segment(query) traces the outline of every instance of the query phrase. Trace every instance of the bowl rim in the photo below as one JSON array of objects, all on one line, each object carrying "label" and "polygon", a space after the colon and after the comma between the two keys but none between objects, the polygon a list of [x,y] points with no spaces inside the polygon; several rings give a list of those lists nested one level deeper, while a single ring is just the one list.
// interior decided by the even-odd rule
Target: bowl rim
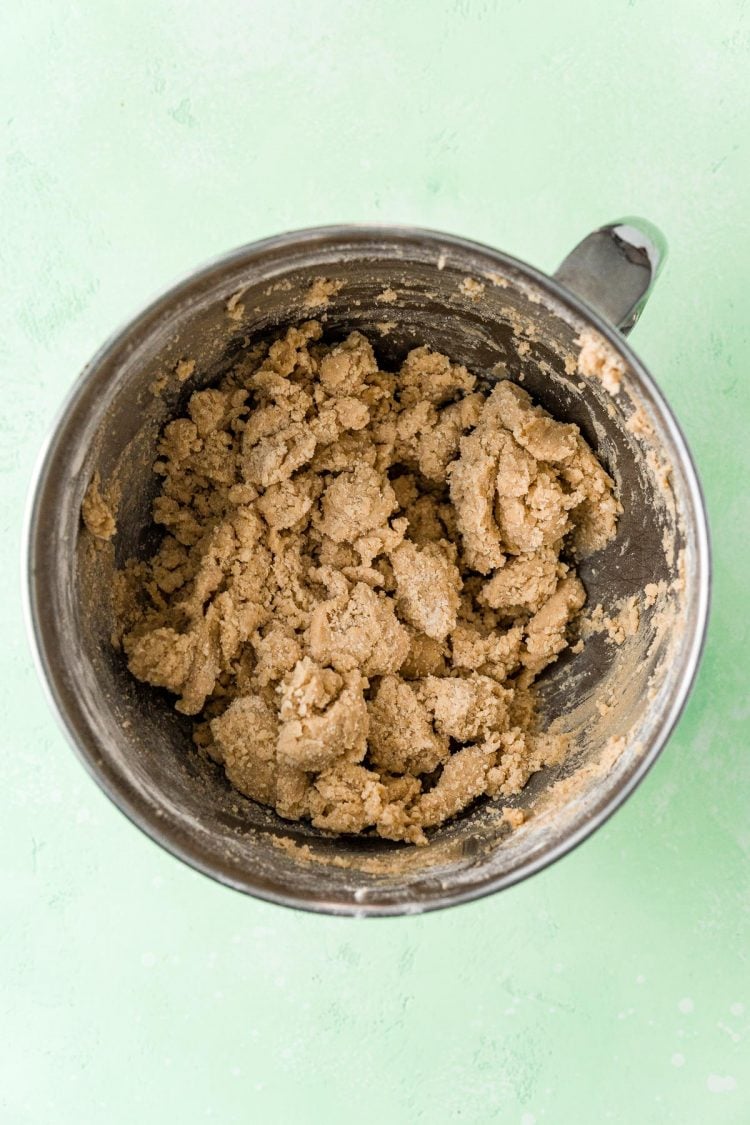
[{"label": "bowl rim", "polygon": [[[80,761],[117,808],[155,843],[200,873],[238,891],[277,905],[323,914],[380,917],[425,913],[472,901],[510,887],[558,861],[585,841],[621,807],[653,766],[673,732],[693,688],[704,649],[711,601],[712,555],[705,499],[695,464],[682,430],[658,385],[623,335],[593,308],[550,275],[509,254],[478,241],[432,229],[407,225],[346,223],[303,228],[253,241],[217,256],[170,284],[111,334],[88,361],[63,398],[38,455],[28,490],[22,539],[23,607],[26,630],[36,670],[57,723]],[[108,359],[134,334],[200,283],[270,253],[322,243],[351,240],[432,244],[438,254],[445,249],[477,255],[543,290],[546,295],[600,333],[626,361],[660,411],[680,460],[694,521],[697,576],[694,626],[684,648],[683,664],[651,743],[622,785],[610,792],[593,813],[543,852],[533,855],[512,870],[454,890],[430,892],[422,901],[350,902],[315,894],[291,893],[247,870],[241,877],[220,865],[199,840],[161,818],[122,773],[109,767],[105,753],[71,720],[51,654],[48,634],[39,608],[36,584],[44,533],[39,516],[53,467],[68,425],[80,400]]]}]

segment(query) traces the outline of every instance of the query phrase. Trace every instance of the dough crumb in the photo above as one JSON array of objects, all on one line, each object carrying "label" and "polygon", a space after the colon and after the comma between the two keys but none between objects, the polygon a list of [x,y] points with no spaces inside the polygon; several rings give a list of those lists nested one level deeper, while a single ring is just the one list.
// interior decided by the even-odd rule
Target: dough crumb
[{"label": "dough crumb", "polygon": [[117,531],[115,518],[101,491],[101,483],[100,474],[96,470],[82,501],[81,511],[84,524],[89,532],[99,540],[110,541]]},{"label": "dough crumb", "polygon": [[[637,595],[633,595],[619,604],[619,612],[611,617],[606,614],[601,604],[596,605],[589,615],[582,622],[582,629],[587,636],[593,633],[606,633],[608,640],[619,646],[623,644],[626,639],[635,635],[640,627],[640,613]],[[652,588],[658,592],[658,588],[649,583],[644,601],[647,607],[654,603],[649,600],[648,588]]]},{"label": "dough crumb", "polygon": [[243,319],[246,310],[244,304],[240,303],[245,291],[244,287],[230,296],[226,303],[226,307],[227,316],[233,321],[238,322]]},{"label": "dough crumb", "polygon": [[483,295],[485,288],[484,284],[476,279],[471,277],[465,277],[460,283],[459,288],[463,294],[473,300],[478,300]]},{"label": "dough crumb", "polygon": [[578,369],[583,376],[598,378],[609,394],[615,395],[619,392],[624,372],[622,363],[607,342],[590,328],[582,332],[575,342],[581,347],[578,359]]},{"label": "dough crumb", "polygon": [[304,300],[304,305],[308,308],[320,308],[328,305],[331,297],[338,293],[343,288],[344,282],[340,280],[330,279],[323,277],[317,277],[311,282]]},{"label": "dough crumb", "polygon": [[643,406],[638,405],[626,422],[625,428],[634,435],[643,438],[649,438],[653,436],[654,431]]},{"label": "dough crumb", "polygon": [[666,584],[663,580],[658,583],[649,583],[644,586],[644,603],[646,608],[652,607],[660,597],[666,595]]},{"label": "dough crumb", "polygon": [[386,288],[375,298],[379,303],[390,304],[395,303],[398,298],[397,292],[391,288]]},{"label": "dough crumb", "polygon": [[501,275],[495,272],[487,272],[482,275],[495,287],[504,288],[508,288],[508,280]]},{"label": "dough crumb", "polygon": [[515,807],[505,806],[502,811],[502,818],[508,824],[512,830],[522,826],[526,819],[526,815],[525,810]]},{"label": "dough crumb", "polygon": [[[612,539],[620,510],[612,482],[574,426],[555,421],[508,379],[483,394],[468,369],[427,347],[412,348],[396,371],[380,368],[369,339],[355,331],[341,342],[325,342],[319,322],[309,320],[266,345],[246,351],[216,385],[190,395],[186,415],[165,425],[153,470],[162,481],[152,514],[165,533],[151,560],[129,563],[115,582],[118,629],[112,642],[123,649],[133,676],[173,694],[177,711],[194,718],[194,745],[222,767],[234,788],[289,820],[306,819],[323,831],[375,835],[424,846],[427,830],[441,825],[482,796],[512,798],[538,769],[564,759],[568,739],[539,730],[529,687],[568,645],[586,594],[575,572],[576,560]],[[116,527],[95,475],[81,508],[87,528],[100,538],[110,538]],[[606,628],[617,644],[639,626],[634,598],[610,621],[597,606],[589,628]],[[317,277],[307,303],[323,305],[341,284]],[[523,823],[525,811],[507,806],[502,816],[513,829]]]},{"label": "dough crumb", "polygon": [[186,359],[180,359],[177,363],[174,371],[179,382],[184,382],[194,374],[196,367],[196,361],[190,357]]}]

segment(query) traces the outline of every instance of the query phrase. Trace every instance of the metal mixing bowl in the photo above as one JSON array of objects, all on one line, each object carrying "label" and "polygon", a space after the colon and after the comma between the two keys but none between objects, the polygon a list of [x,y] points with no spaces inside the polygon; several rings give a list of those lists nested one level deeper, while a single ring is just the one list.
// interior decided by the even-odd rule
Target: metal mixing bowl
[{"label": "metal mixing bowl", "polygon": [[[636,219],[596,231],[573,252],[554,279],[491,248],[439,233],[412,229],[337,227],[292,233],[244,247],[192,275],[149,306],[95,355],[68,397],[40,465],[28,523],[28,614],[38,662],[51,700],[76,751],[103,789],[129,818],[174,855],[230,886],[275,902],[317,911],[358,915],[414,913],[462,902],[508,886],[554,861],[586,837],[626,799],[657,757],[681,712],[698,664],[709,606],[709,552],[705,512],[695,471],[679,427],[650,376],[623,338],[644,303],[664,251],[657,233]],[[394,364],[414,345],[428,343],[491,382],[507,371],[557,418],[576,422],[617,483],[624,510],[614,542],[579,568],[590,602],[612,613],[633,594],[642,599],[639,632],[618,646],[598,632],[578,655],[568,652],[544,674],[540,694],[544,721],[574,734],[574,748],[564,765],[539,772],[516,801],[531,814],[512,835],[493,802],[485,800],[431,835],[430,846],[418,849],[377,839],[328,836],[303,823],[289,823],[232,790],[219,767],[201,757],[190,742],[190,727],[165,693],[136,682],[111,644],[113,568],[152,551],[159,536],[151,522],[151,504],[159,482],[150,470],[164,420],[183,411],[191,391],[215,381],[253,340],[318,312],[331,338],[358,327],[370,335],[383,364]],[[619,354],[624,370],[621,391],[612,397],[597,378],[584,378],[575,370],[576,338],[586,328],[595,330]],[[111,545],[96,545],[80,523],[81,499],[95,471],[117,501],[118,532]],[[304,302],[317,276],[343,283],[324,308],[312,311]],[[149,388],[181,358],[196,359],[195,374],[183,385],[173,377],[159,396]],[[643,586],[663,582],[663,593],[649,609],[642,604]]]}]

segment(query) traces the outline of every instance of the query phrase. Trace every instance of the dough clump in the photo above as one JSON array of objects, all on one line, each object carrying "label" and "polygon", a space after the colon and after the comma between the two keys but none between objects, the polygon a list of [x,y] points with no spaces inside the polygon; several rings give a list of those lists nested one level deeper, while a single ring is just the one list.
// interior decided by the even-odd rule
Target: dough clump
[{"label": "dough clump", "polygon": [[[539,768],[562,759],[565,743],[536,729],[532,682],[567,647],[570,623],[586,601],[574,560],[602,547],[614,534],[620,509],[611,481],[575,426],[555,421],[509,380],[483,394],[466,368],[423,346],[412,350],[396,373],[380,369],[368,338],[356,331],[339,343],[323,342],[320,324],[311,320],[241,359],[216,387],[192,393],[186,415],[165,426],[154,469],[163,482],[152,513],[165,534],[151,561],[130,563],[120,575],[120,640],[134,677],[176,695],[176,710],[195,718],[195,743],[220,764],[236,789],[291,819],[307,818],[318,828],[346,834],[371,830],[385,838],[425,844],[425,829],[440,825],[482,795],[512,797]],[[111,531],[92,494],[84,516],[101,536]]]}]

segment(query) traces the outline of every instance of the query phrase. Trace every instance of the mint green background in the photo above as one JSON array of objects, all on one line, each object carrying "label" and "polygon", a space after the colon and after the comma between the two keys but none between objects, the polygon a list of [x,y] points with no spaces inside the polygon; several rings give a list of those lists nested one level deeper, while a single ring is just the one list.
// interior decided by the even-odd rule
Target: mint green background
[{"label": "mint green background", "polygon": [[[0,1119],[5,1123],[338,1122],[691,1123],[750,1121],[750,765],[748,759],[748,539],[749,13],[743,0],[402,3],[83,0],[14,2],[0,14],[2,137],[0,273],[2,639],[0,792],[2,845]],[[241,897],[187,870],[131,827],[84,774],[55,725],[33,671],[22,625],[18,573],[22,507],[37,449],[66,389],[103,338],[169,281],[221,250],[280,230],[339,220],[409,221],[485,240],[550,270],[593,225],[638,212],[664,227],[672,257],[634,339],[681,419],[703,476],[715,538],[715,600],[708,647],[698,685],[674,739],[636,795],[592,840],[552,869],[493,899],[427,917],[363,923],[302,915]]]}]

